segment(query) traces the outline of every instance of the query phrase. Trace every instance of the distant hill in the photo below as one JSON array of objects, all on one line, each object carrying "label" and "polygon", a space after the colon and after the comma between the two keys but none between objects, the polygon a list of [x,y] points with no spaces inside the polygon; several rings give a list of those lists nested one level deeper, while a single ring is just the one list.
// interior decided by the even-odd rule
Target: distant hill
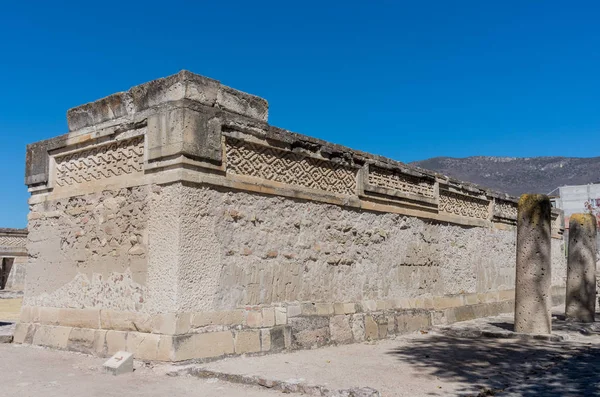
[{"label": "distant hill", "polygon": [[461,180],[475,183],[496,190],[518,196],[523,193],[549,193],[557,187],[567,185],[576,185],[600,182],[600,157],[588,158],[546,157],[520,158],[478,156],[465,158],[438,157],[411,163],[411,165],[435,171]]}]

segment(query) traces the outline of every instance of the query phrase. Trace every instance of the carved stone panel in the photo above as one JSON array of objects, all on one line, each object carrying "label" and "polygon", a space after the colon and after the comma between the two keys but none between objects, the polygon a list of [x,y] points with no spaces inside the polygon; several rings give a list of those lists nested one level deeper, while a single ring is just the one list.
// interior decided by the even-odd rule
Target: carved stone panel
[{"label": "carved stone panel", "polygon": [[25,246],[27,242],[27,237],[26,235],[24,236],[0,236],[0,247],[25,247]]},{"label": "carved stone panel", "polygon": [[422,196],[434,199],[435,195],[434,185],[433,181],[426,181],[417,177],[396,172],[377,167],[370,166],[369,170],[368,181],[370,185],[398,191],[405,194]]},{"label": "carved stone panel", "polygon": [[480,219],[488,219],[488,215],[489,201],[484,199],[466,194],[461,194],[445,190],[440,190],[440,201],[439,208],[440,212],[443,212],[455,215]]},{"label": "carved stone panel", "polygon": [[143,169],[144,139],[142,135],[131,139],[120,141],[56,157],[55,183],[58,187],[62,187],[112,178],[123,175],[142,173]]},{"label": "carved stone panel", "polygon": [[355,195],[357,186],[356,177],[357,171],[339,164],[317,159],[278,149],[271,148],[233,139],[226,140],[227,173],[253,177],[293,185],[335,193],[349,195]]},{"label": "carved stone panel", "polygon": [[517,220],[517,203],[509,201],[500,200],[496,200],[494,206],[494,216],[500,218],[513,220]]}]

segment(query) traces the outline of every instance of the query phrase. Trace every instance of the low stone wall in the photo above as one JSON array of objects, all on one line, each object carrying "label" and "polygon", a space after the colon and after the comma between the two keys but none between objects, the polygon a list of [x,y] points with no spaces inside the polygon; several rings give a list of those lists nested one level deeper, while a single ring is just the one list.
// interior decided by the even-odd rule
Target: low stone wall
[{"label": "low stone wall", "polygon": [[[176,361],[213,358],[231,354],[260,353],[378,339],[431,326],[511,311],[514,307],[516,198],[432,173],[266,125],[267,101],[223,86],[213,80],[183,72],[68,111],[70,134],[28,146],[26,181],[31,191],[28,246],[30,256],[23,310],[14,341],[107,355],[119,350],[132,351],[139,359]],[[562,213],[552,213],[552,285],[557,303],[564,297],[565,268]]]},{"label": "low stone wall", "polygon": [[[313,302],[250,307],[235,310],[212,312],[189,312],[148,315],[150,314],[96,309],[63,309],[47,307],[24,307],[14,338],[15,343],[27,343],[106,356],[110,356],[120,350],[132,351],[138,359],[168,361],[207,360],[230,355],[275,352],[292,349],[308,349],[331,344],[342,344],[383,339],[397,335],[427,329],[434,325],[446,324],[510,312],[514,309],[514,289],[482,294],[464,294],[442,297],[332,304]],[[562,287],[553,287],[554,305],[564,304],[564,291]]]}]

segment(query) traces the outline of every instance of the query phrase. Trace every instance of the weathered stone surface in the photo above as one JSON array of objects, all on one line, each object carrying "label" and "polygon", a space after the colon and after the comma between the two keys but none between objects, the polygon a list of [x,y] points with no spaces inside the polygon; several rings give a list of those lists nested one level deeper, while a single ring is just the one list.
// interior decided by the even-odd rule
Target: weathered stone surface
[{"label": "weathered stone surface", "polygon": [[235,353],[240,354],[248,353],[252,353],[261,351],[261,343],[260,330],[250,330],[246,331],[238,331],[235,336]]},{"label": "weathered stone surface", "polygon": [[127,348],[126,350],[133,353],[135,358],[141,360],[157,360],[158,350],[159,343],[161,339],[161,335],[135,332],[127,332]]},{"label": "weathered stone surface", "polygon": [[281,351],[290,347],[292,343],[291,332],[291,327],[287,326],[277,326],[270,329],[269,336],[270,334],[270,340],[267,344],[272,352],[277,352]]},{"label": "weathered stone surface", "polygon": [[261,340],[261,351],[266,352],[270,350],[271,348],[271,340],[270,329],[262,329],[260,330]]},{"label": "weathered stone surface", "polygon": [[328,343],[330,339],[329,326],[329,318],[313,316],[311,317],[297,317],[289,319],[288,324],[290,325],[292,334],[292,343],[295,348],[309,348],[322,346]]},{"label": "weathered stone surface", "polygon": [[152,331],[155,333],[171,335],[184,334],[190,332],[191,322],[191,313],[166,313],[153,316],[152,325]]},{"label": "weathered stone surface", "polygon": [[[40,306],[40,321],[47,324],[58,324],[59,308],[81,307],[87,309],[109,309],[135,312],[146,307],[147,239],[147,226],[149,206],[149,186],[117,190],[108,190],[32,205],[31,212],[43,215],[38,218],[29,220],[29,253],[35,266],[30,266],[26,276],[28,290],[24,298],[24,306]],[[138,246],[144,251],[141,255],[131,250]],[[138,280],[137,275],[144,275]]]},{"label": "weathered stone surface", "polygon": [[341,344],[345,343],[349,343],[353,341],[353,335],[352,330],[350,324],[350,316],[344,315],[337,315],[330,318],[330,333],[332,342]]},{"label": "weathered stone surface", "polygon": [[202,113],[186,108],[179,108],[151,115],[148,119],[147,143],[148,147],[148,160],[152,161],[178,155],[184,155],[194,159],[200,159],[220,163],[222,159],[221,134],[221,121],[212,113]]},{"label": "weathered stone surface", "polygon": [[365,340],[365,319],[363,314],[356,314],[352,316],[352,332],[354,341],[359,342]]},{"label": "weathered stone surface", "polygon": [[364,316],[365,328],[365,338],[368,340],[375,340],[379,338],[379,327],[373,316],[369,315]]},{"label": "weathered stone surface", "polygon": [[84,353],[96,353],[96,330],[92,329],[84,328],[73,328],[70,333],[68,338],[67,349]]},{"label": "weathered stone surface", "polygon": [[57,323],[66,326],[78,328],[88,328],[95,329],[100,328],[100,311],[96,309],[59,309]]},{"label": "weathered stone surface", "polygon": [[146,314],[135,312],[127,312],[108,309],[100,310],[100,316],[101,328],[107,330],[131,331],[148,332],[152,332],[153,318]]},{"label": "weathered stone surface", "polygon": [[114,354],[119,351],[127,349],[127,339],[128,333],[121,331],[112,331],[108,330],[106,334],[105,340],[106,346],[106,353],[110,355]]},{"label": "weathered stone surface", "polygon": [[218,81],[194,74],[187,71],[182,71],[177,74],[164,78],[155,80],[132,88],[128,91],[115,94],[97,101],[71,109],[67,113],[69,130],[73,131],[123,117],[131,116],[157,105],[180,100],[188,99],[209,107],[214,107],[261,120],[266,121],[268,113],[268,104],[264,99],[221,85]]},{"label": "weathered stone surface", "polygon": [[[191,320],[191,326],[195,328],[213,325],[240,325],[244,323],[244,310],[234,310],[232,311],[206,312],[198,313],[194,313]],[[252,318],[250,322],[254,321],[258,324],[262,321],[262,317],[260,318]]]},{"label": "weathered stone surface", "polygon": [[222,331],[218,332],[212,332],[197,334],[178,335],[173,337],[173,360],[177,361],[188,360],[194,358],[202,358],[217,357],[229,354],[233,354],[235,352],[233,335],[231,331]]},{"label": "weathered stone surface", "polygon": [[36,329],[33,338],[33,344],[55,348],[64,349],[67,347],[68,341],[69,336],[72,329],[71,327],[55,326],[39,325]]},{"label": "weathered stone surface", "polygon": [[595,322],[596,297],[596,274],[597,252],[596,242],[597,234],[597,220],[593,214],[572,214],[570,219],[567,266],[566,311],[567,318],[583,322]]},{"label": "weathered stone surface", "polygon": [[29,344],[33,343],[33,336],[36,330],[36,325],[27,323],[17,323],[15,329],[13,336],[13,342],[21,344]]},{"label": "weathered stone surface", "polygon": [[352,314],[356,312],[356,304],[352,303],[337,303],[335,304],[334,305],[334,312],[336,315],[343,314]]},{"label": "weathered stone surface", "polygon": [[275,324],[278,325],[283,325],[287,324],[287,313],[286,308],[282,307],[276,307],[274,308],[275,312]]},{"label": "weathered stone surface", "polygon": [[431,325],[431,319],[429,313],[422,311],[415,312],[408,312],[396,315],[396,319],[397,327],[399,333],[407,333],[429,328]]},{"label": "weathered stone surface", "polygon": [[516,286],[515,305],[515,331],[524,333],[547,334],[551,333],[551,297],[550,288],[552,283],[551,272],[551,206],[549,198],[545,195],[533,194],[521,195],[518,210],[517,242]]}]

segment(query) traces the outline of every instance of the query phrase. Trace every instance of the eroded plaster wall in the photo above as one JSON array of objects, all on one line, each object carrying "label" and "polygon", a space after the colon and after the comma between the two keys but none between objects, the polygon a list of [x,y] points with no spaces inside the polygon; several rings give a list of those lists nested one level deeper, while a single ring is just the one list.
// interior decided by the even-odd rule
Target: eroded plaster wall
[{"label": "eroded plaster wall", "polygon": [[115,190],[106,190],[95,193],[44,202],[32,205],[29,216],[29,240],[28,244],[29,260],[27,265],[25,305],[79,308],[106,308],[135,311],[143,310],[147,293],[148,204],[150,187],[142,186]]}]

